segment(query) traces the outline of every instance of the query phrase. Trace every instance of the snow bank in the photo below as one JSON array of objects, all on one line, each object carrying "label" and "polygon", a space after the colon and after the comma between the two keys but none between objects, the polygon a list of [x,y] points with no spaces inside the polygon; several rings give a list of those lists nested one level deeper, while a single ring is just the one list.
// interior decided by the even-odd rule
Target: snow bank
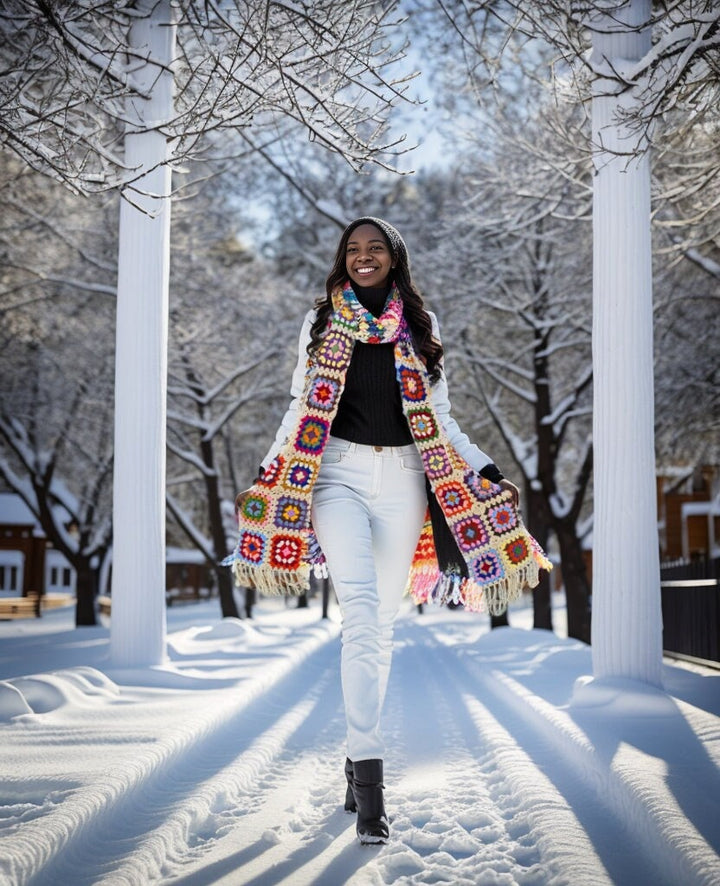
[{"label": "snow bank", "polygon": [[709,886],[720,881],[720,683],[718,675],[665,666],[665,691],[627,681],[590,679],[590,651],[584,644],[530,628],[531,610],[520,607],[511,612],[512,627],[490,632],[486,617],[442,610],[419,615],[408,606],[399,621],[384,724],[386,739],[386,795],[392,833],[390,844],[369,850],[356,842],[353,817],[343,813],[344,718],[339,676],[340,642],[337,610],[323,623],[317,609],[295,610],[278,601],[265,601],[253,622],[219,618],[216,601],[170,611],[169,662],[160,668],[110,670],[107,628],[72,630],[55,614],[56,631],[0,625],[0,729],[3,746],[3,789],[0,798],[0,882],[14,884],[184,884],[294,884],[511,884],[635,884]]}]

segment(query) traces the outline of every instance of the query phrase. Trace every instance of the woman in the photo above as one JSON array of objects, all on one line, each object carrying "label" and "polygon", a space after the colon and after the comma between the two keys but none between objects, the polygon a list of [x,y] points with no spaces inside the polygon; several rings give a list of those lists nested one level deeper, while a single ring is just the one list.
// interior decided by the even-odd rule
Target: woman
[{"label": "woman", "polygon": [[307,315],[300,336],[298,364],[293,375],[291,402],[255,485],[237,497],[240,537],[233,559],[238,584],[252,584],[264,593],[301,593],[307,585],[310,565],[327,564],[342,615],[341,677],[347,725],[346,810],[357,811],[357,834],[362,843],[386,843],[389,831],[383,796],[383,747],[379,724],[391,664],[393,623],[408,580],[415,599],[462,602],[468,609],[500,609],[528,583],[537,584],[537,568],[549,565],[517,516],[518,488],[504,477],[489,457],[467,439],[451,416],[437,323],[412,282],[407,248],[397,229],[379,218],[363,217],[352,222],[343,232],[326,285],[326,294]]}]

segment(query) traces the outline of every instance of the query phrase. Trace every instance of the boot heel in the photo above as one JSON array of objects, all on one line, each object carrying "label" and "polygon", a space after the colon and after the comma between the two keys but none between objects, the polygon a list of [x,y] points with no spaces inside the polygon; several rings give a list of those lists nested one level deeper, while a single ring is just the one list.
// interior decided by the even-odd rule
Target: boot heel
[{"label": "boot heel", "polygon": [[345,774],[347,781],[347,785],[344,806],[344,810],[349,813],[353,813],[357,812],[357,808],[353,792],[354,771],[352,762],[346,757],[345,766]]}]

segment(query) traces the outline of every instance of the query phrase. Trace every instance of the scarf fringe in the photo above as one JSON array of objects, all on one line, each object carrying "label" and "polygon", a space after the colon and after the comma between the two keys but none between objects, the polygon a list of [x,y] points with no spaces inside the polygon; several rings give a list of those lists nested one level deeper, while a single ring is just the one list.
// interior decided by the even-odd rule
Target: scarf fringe
[{"label": "scarf fringe", "polygon": [[291,570],[279,570],[266,565],[259,567],[249,566],[236,558],[233,563],[233,572],[237,586],[253,587],[260,593],[267,596],[300,596],[309,591],[310,579],[310,564],[304,564],[297,569]]},{"label": "scarf fringe", "polygon": [[552,566],[545,556],[537,559],[497,581],[482,585],[455,572],[441,573],[439,568],[424,568],[411,574],[407,591],[416,604],[447,605],[461,605],[469,612],[484,612],[495,616],[502,615],[510,604],[521,597],[524,590],[536,587],[540,579],[540,569],[550,570]]},{"label": "scarf fringe", "polygon": [[317,561],[308,563],[295,570],[277,570],[268,566],[254,567],[242,562],[233,555],[229,555],[221,564],[231,566],[237,587],[253,587],[261,594],[267,596],[300,596],[310,590],[310,579],[311,573],[317,579],[328,579],[329,573],[325,560]]}]

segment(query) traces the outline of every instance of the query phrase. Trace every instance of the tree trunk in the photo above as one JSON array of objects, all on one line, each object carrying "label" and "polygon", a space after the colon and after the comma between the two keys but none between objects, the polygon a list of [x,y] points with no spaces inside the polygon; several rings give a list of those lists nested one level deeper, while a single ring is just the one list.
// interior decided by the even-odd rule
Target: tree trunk
[{"label": "tree trunk", "polygon": [[572,524],[558,523],[554,528],[558,540],[567,605],[568,636],[590,644],[591,636],[591,599],[590,590],[582,548],[573,520]]},{"label": "tree trunk", "polygon": [[[541,546],[546,551],[549,535],[549,528],[547,520],[548,507],[544,496],[540,493],[530,489],[529,484],[525,494],[527,501],[527,526],[528,530]],[[551,586],[550,575],[542,570],[540,581],[533,591],[533,628],[553,630],[551,604]]]},{"label": "tree trunk", "polygon": [[244,590],[245,594],[244,608],[246,619],[252,619],[252,608],[255,604],[257,599],[257,593],[255,588],[246,587]]},{"label": "tree trunk", "polygon": [[592,102],[594,166],[593,357],[594,389],[593,439],[595,454],[593,555],[593,670],[596,677],[619,676],[661,685],[662,639],[655,477],[654,438],[652,275],[650,227],[650,168],[646,142],[623,122],[622,114],[633,106],[632,88],[622,90],[612,73],[626,70],[650,49],[651,0],[633,0],[614,7],[611,14],[596,13],[588,23],[592,33],[593,48],[591,61],[597,74]]},{"label": "tree trunk", "polygon": [[228,567],[216,566],[215,571],[218,583],[218,590],[222,617],[230,617],[239,618],[240,616],[234,595],[232,570]]},{"label": "tree trunk", "polygon": [[98,586],[98,570],[92,568],[88,561],[78,564],[76,560],[74,564],[76,575],[76,627],[96,625],[95,599]]},{"label": "tree trunk", "polygon": [[[533,309],[538,322],[534,337],[533,358],[535,430],[537,441],[537,478],[541,489],[534,489],[529,477],[525,492],[527,500],[528,529],[545,551],[547,547],[552,511],[551,499],[556,493],[555,473],[558,455],[558,446],[553,423],[546,420],[552,413],[549,379],[550,375],[548,348],[551,325],[545,322],[548,314],[549,293],[545,269],[550,265],[549,254],[550,246],[545,240],[543,219],[539,219],[535,227],[536,236],[533,244],[534,264],[533,295]],[[533,604],[534,627],[552,630],[550,586],[549,576],[543,571],[539,585],[534,589]]]},{"label": "tree trunk", "polygon": [[[542,570],[539,583],[533,590],[533,627],[537,629],[553,630],[551,597],[551,577],[549,573]],[[540,545],[545,549],[545,543]]]},{"label": "tree trunk", "polygon": [[[211,536],[217,564],[226,556],[228,546],[222,516],[222,506],[215,463],[213,444],[212,440],[203,439],[201,443],[201,453],[203,462],[208,469],[204,475]],[[223,617],[230,617],[239,618],[239,613],[233,592],[233,580],[230,568],[220,566],[216,568],[221,609]]]},{"label": "tree trunk", "polygon": [[151,129],[171,117],[173,81],[171,70],[175,37],[170,0],[137,0],[137,15],[130,30],[129,43],[138,56],[153,59],[134,69],[132,75],[149,99],[134,98],[127,103],[128,126],[125,138],[125,160],[128,167],[143,173],[121,202],[118,266],[116,350],[112,600],[111,659],[116,667],[137,667],[161,664],[165,658],[166,616],[165,587],[165,484],[168,295],[171,174],[167,139],[159,129]]}]

